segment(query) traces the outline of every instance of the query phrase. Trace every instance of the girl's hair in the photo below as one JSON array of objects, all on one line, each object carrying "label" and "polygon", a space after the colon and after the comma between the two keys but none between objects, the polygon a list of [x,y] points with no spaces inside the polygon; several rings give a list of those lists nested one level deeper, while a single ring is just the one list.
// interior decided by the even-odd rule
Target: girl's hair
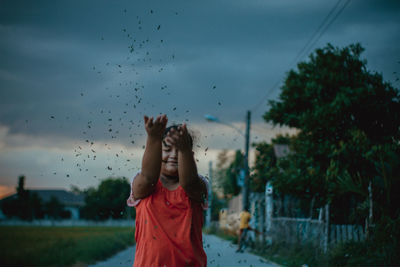
[{"label": "girl's hair", "polygon": [[[162,139],[164,140],[170,130],[173,129],[178,130],[179,127],[183,125],[181,124],[174,124],[166,128],[163,134],[163,135]],[[192,150],[193,148],[193,138],[189,131],[188,132],[189,140],[191,148]]]}]

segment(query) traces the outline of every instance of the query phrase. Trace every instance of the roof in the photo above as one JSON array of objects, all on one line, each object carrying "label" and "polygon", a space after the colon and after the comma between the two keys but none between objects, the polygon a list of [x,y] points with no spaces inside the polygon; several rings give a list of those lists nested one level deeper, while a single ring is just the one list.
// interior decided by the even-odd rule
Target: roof
[{"label": "roof", "polygon": [[[59,200],[63,205],[68,206],[83,206],[84,204],[84,195],[82,194],[75,194],[62,189],[26,189],[31,193],[36,193],[41,198],[43,202],[47,202],[50,201],[51,197],[53,196]],[[14,198],[18,195],[16,193],[2,199],[3,200],[10,198]]]}]

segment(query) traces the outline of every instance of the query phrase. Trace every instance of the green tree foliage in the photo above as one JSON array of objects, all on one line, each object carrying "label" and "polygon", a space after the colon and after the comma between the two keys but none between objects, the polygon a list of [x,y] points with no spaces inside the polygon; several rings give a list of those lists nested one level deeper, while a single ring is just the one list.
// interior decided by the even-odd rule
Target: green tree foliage
[{"label": "green tree foliage", "polygon": [[[321,194],[325,201],[330,201],[341,195],[349,192],[356,193],[361,197],[366,195],[369,182],[379,176],[380,181],[385,178],[378,173],[384,173],[383,165],[378,163],[383,156],[380,151],[397,146],[399,140],[400,110],[400,100],[399,91],[383,80],[382,76],[377,73],[371,73],[366,66],[366,61],[360,59],[363,49],[358,43],[341,49],[328,45],[322,49],[317,49],[310,57],[309,61],[298,64],[298,71],[292,70],[288,73],[278,101],[270,101],[271,109],[263,115],[266,121],[281,125],[285,125],[299,129],[299,133],[294,144],[295,153],[280,182],[288,186],[292,185],[298,193],[308,191]],[[375,169],[379,165],[380,170]]]},{"label": "green tree foliage", "polygon": [[8,198],[1,201],[1,206],[3,214],[10,218],[15,217],[19,217],[18,214],[18,206],[19,206],[18,202],[16,198],[12,199],[10,198]]},{"label": "green tree foliage", "polygon": [[290,145],[290,137],[288,136],[279,135],[271,140],[271,144],[265,142],[257,143],[253,144],[256,150],[256,155],[255,164],[252,169],[250,184],[251,190],[254,192],[265,192],[265,186],[267,182],[273,180],[273,178],[279,176],[280,174],[278,163],[278,160],[275,155],[274,150],[274,144],[281,144]]},{"label": "green tree foliage", "polygon": [[222,195],[224,194],[223,183],[223,182],[225,178],[225,174],[229,161],[228,151],[226,150],[222,150],[217,156],[217,160],[216,167],[214,171],[213,180],[213,189],[217,192]]},{"label": "green tree foliage", "polygon": [[226,201],[225,199],[221,199],[219,198],[217,193],[213,191],[212,192],[212,202],[210,207],[208,208],[211,208],[211,220],[213,221],[217,221],[219,220],[219,216],[220,210],[226,207]]},{"label": "green tree foliage", "polygon": [[337,143],[348,138],[350,129],[358,129],[364,132],[373,143],[391,142],[393,137],[398,140],[399,136],[398,127],[400,123],[399,102],[399,92],[388,83],[384,82],[382,76],[377,73],[372,73],[367,70],[366,61],[359,58],[364,49],[358,44],[339,49],[329,45],[323,49],[317,49],[315,53],[310,56],[310,61],[298,63],[298,71],[290,70],[281,92],[279,101],[270,101],[271,109],[263,116],[267,121],[271,121],[276,124],[286,125],[297,128],[302,130],[302,134],[309,134],[315,141]]},{"label": "green tree foliage", "polygon": [[[345,246],[334,255],[335,267],[339,261],[346,265],[356,266],[365,265],[365,254],[371,266],[379,266],[383,263],[392,263],[399,262],[399,250],[398,241],[400,237],[400,210],[398,206],[400,198],[400,91],[384,81],[381,74],[370,72],[366,66],[366,61],[360,59],[363,48],[358,43],[341,49],[328,45],[322,49],[317,49],[308,62],[298,63],[298,69],[289,71],[278,101],[270,101],[271,109],[263,115],[266,121],[297,128],[299,132],[291,144],[292,153],[284,159],[277,162],[281,172],[272,179],[276,188],[300,196],[309,195],[317,196],[320,204],[331,203],[331,223],[363,223],[372,209],[373,221],[367,220],[374,227],[369,229],[369,240],[362,244]],[[268,151],[268,147],[259,146]]]},{"label": "green tree foliage", "polygon": [[23,176],[19,176],[18,180],[17,193],[17,208],[16,213],[17,211],[17,216],[25,220],[31,220],[32,218],[32,214],[29,199],[29,193],[30,192],[25,189],[25,176],[21,175]]},{"label": "green tree foliage", "polygon": [[82,208],[81,213],[84,218],[96,220],[114,219],[118,219],[125,218],[126,216],[125,212],[127,208],[126,201],[129,196],[130,192],[130,185],[126,178],[107,178],[101,182],[97,189],[93,188],[90,188],[85,191],[85,206]]},{"label": "green tree foliage", "polygon": [[[271,175],[274,186],[280,191],[299,196],[316,196],[318,204],[331,203],[331,223],[363,223],[371,211],[369,185],[372,189],[373,218],[374,228],[369,229],[370,239],[362,244],[351,245],[334,253],[334,266],[341,262],[343,266],[364,266],[366,254],[370,265],[377,266],[387,263],[399,262],[398,243],[400,236],[400,210],[398,206],[400,198],[400,91],[384,81],[381,74],[367,70],[366,61],[360,58],[364,49],[358,44],[348,46],[341,49],[328,44],[325,48],[316,50],[310,57],[309,61],[298,64],[297,69],[289,72],[277,101],[270,101],[270,110],[263,115],[266,121],[299,129],[299,133],[293,139],[290,144],[292,152],[289,156],[276,162],[280,172]],[[262,162],[274,164],[269,147],[266,143],[258,146],[260,153],[266,153],[257,170],[261,173],[270,173],[273,168],[263,166]]]},{"label": "green tree foliage", "polygon": [[42,201],[39,196],[35,193],[31,193],[30,191],[25,189],[25,181],[26,177],[22,175],[18,177],[18,186],[16,187],[17,195],[13,198],[8,198],[2,201],[2,210],[5,215],[9,217],[15,217],[20,219],[27,220],[38,219],[43,218],[44,212],[42,206]]},{"label": "green tree foliage", "polygon": [[244,157],[242,151],[236,150],[234,157],[229,157],[227,151],[221,152],[218,156],[217,168],[216,175],[216,179],[217,189],[221,190],[225,197],[228,198],[238,195],[241,191],[241,187],[239,186],[237,181],[243,166]]}]

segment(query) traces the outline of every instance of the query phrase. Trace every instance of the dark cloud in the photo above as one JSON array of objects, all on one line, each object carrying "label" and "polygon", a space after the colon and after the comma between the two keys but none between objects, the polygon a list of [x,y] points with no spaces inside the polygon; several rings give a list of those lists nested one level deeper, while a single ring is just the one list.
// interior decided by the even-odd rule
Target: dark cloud
[{"label": "dark cloud", "polygon": [[[0,63],[0,123],[9,127],[11,133],[23,133],[49,135],[64,135],[73,138],[84,138],[89,135],[93,138],[105,139],[114,137],[129,141],[131,132],[140,124],[143,114],[155,115],[162,112],[169,114],[172,120],[180,121],[188,119],[193,123],[202,122],[204,113],[212,113],[230,122],[243,121],[246,110],[251,109],[264,97],[273,98],[279,94],[278,86],[272,86],[285,78],[285,72],[296,66],[291,62],[337,1],[324,2],[311,0],[307,1],[205,1],[197,2],[167,1],[123,1],[113,2],[105,1],[4,1],[0,13],[0,49],[2,56]],[[366,48],[366,56],[372,69],[385,73],[385,79],[393,79],[390,73],[398,70],[396,55],[399,55],[399,1],[371,1],[352,1],[316,44],[314,48],[323,46],[328,42],[341,46],[360,41]],[[253,114],[254,120],[259,121],[267,108],[265,100]],[[340,1],[341,7],[347,1]]]},{"label": "dark cloud", "polygon": [[[274,129],[262,122],[261,116],[267,109],[267,100],[276,98],[279,93],[279,86],[288,71],[296,66],[294,59],[336,3],[341,8],[348,1],[288,0],[275,1],[253,0],[228,0],[182,1],[178,0],[120,1],[99,0],[93,1],[50,1],[6,0],[1,3],[0,16],[0,138],[0,161],[0,182],[13,187],[19,174],[28,175],[28,186],[63,186],[67,188],[72,184],[84,187],[94,184],[107,175],[131,176],[140,165],[144,142],[143,115],[168,114],[170,122],[189,122],[189,128],[198,133],[199,171],[206,173],[208,160],[216,158],[219,149],[239,149],[244,147],[243,137],[227,126],[206,122],[203,114],[212,114],[227,123],[233,123],[239,128],[244,129],[246,110],[252,110],[252,141],[267,140],[277,133],[287,132],[287,129]],[[373,0],[361,1],[352,0],[316,43],[300,60],[305,60],[312,50],[329,42],[338,47],[360,42],[366,49],[364,55],[371,70],[380,72],[397,87],[395,72],[399,72],[400,2],[396,0],[384,1]]]}]

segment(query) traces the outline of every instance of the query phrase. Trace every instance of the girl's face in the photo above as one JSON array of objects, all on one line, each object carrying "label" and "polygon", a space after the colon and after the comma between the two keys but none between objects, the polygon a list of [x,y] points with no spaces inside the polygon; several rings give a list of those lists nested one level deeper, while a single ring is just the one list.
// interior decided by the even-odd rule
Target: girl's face
[{"label": "girl's face", "polygon": [[171,176],[178,176],[178,151],[176,147],[172,145],[168,142],[164,140],[163,139],[162,146],[162,158],[161,173]]}]

